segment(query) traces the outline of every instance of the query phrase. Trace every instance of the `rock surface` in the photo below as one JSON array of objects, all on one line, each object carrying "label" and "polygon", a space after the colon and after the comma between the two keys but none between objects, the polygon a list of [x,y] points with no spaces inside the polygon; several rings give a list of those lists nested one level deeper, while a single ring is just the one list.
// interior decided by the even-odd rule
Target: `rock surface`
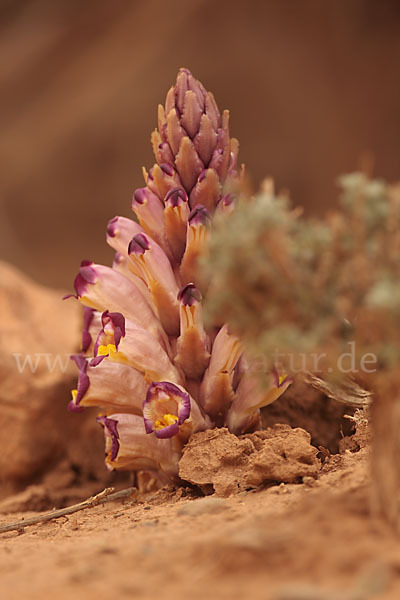
[{"label": "rock surface", "polygon": [[195,434],[185,448],[179,467],[179,474],[182,479],[200,487],[206,492],[214,491],[219,496],[225,497],[247,489],[274,482],[295,483],[303,477],[317,477],[321,465],[317,457],[318,449],[310,445],[310,434],[299,428],[293,429],[287,425],[276,425],[272,428],[239,437],[232,435],[226,428],[205,431]]},{"label": "rock surface", "polygon": [[[96,477],[96,473],[104,474],[102,434],[93,422],[93,414],[82,415],[69,414],[66,409],[71,390],[76,384],[76,371],[68,356],[77,351],[80,337],[81,308],[72,301],[62,301],[63,292],[47,289],[38,285],[6,263],[0,261],[0,309],[1,317],[0,340],[0,426],[2,433],[2,450],[0,454],[0,498],[20,490],[28,484],[40,482],[42,478],[63,461],[63,480],[67,469],[70,473],[71,482],[78,474]],[[57,477],[53,476],[53,486],[57,488]]]}]

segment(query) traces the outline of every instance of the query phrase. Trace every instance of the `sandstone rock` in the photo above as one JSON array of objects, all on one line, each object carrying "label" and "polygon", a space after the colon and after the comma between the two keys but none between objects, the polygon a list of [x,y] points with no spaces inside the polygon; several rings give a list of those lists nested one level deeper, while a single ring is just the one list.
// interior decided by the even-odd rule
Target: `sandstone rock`
[{"label": "sandstone rock", "polygon": [[0,340],[0,426],[2,433],[2,450],[0,454],[0,497],[20,490],[30,483],[38,483],[42,475],[55,468],[59,461],[68,459],[72,469],[76,468],[81,472],[97,471],[104,474],[102,433],[92,424],[93,415],[79,415],[67,413],[66,407],[71,388],[76,386],[76,372],[68,356],[79,349],[81,317],[80,307],[72,300],[62,302],[62,291],[47,289],[36,284],[10,265],[0,261],[0,309],[1,317]]},{"label": "sandstone rock", "polygon": [[310,434],[299,428],[293,429],[287,425],[275,425],[273,428],[238,437],[232,434],[225,428],[205,431],[195,434],[185,448],[179,467],[179,473],[181,478],[207,491],[214,491],[219,496],[228,496],[246,489],[273,482],[295,483],[303,477],[316,477],[320,468],[320,462],[317,458],[318,450],[310,444]]}]

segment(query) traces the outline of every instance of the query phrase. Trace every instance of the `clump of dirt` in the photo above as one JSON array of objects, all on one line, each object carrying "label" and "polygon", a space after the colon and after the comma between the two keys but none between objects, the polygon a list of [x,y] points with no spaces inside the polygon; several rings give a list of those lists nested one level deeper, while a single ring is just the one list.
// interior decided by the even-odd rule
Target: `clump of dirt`
[{"label": "clump of dirt", "polygon": [[225,497],[249,489],[270,483],[293,483],[301,481],[302,477],[317,477],[322,465],[317,457],[318,450],[312,446],[310,434],[301,428],[292,429],[290,426],[281,424],[269,429],[237,437],[224,428],[200,432],[194,435],[185,448],[179,467],[179,474],[182,479],[200,487],[206,493],[215,492],[217,496]]},{"label": "clump of dirt", "polygon": [[355,427],[355,431],[352,435],[344,437],[340,440],[339,445],[340,453],[343,454],[348,450],[351,452],[357,452],[362,449],[371,448],[372,440],[372,428],[371,424],[370,411],[369,407],[365,407],[362,409],[357,409],[353,416],[348,417]]},{"label": "clump of dirt", "polygon": [[322,393],[315,390],[300,377],[296,377],[295,381],[278,401],[262,409],[262,427],[270,427],[278,423],[288,424],[292,427],[300,427],[310,433],[312,444],[318,447],[322,446],[334,454],[340,451],[339,443],[341,439],[354,433],[355,425],[353,421],[348,419],[344,415],[353,415],[354,409],[329,398]]}]

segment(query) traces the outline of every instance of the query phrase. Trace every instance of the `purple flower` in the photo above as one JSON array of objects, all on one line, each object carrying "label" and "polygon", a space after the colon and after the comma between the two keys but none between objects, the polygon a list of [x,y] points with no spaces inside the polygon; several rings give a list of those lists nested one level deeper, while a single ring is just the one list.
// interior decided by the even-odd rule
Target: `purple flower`
[{"label": "purple flower", "polygon": [[241,343],[237,337],[229,333],[226,324],[219,331],[213,343],[210,362],[202,381],[200,389],[200,401],[203,408],[212,418],[224,417],[234,398],[233,380],[234,376],[234,371],[242,354],[243,350]]},{"label": "purple flower", "polygon": [[143,403],[143,414],[146,433],[155,433],[156,437],[161,438],[168,438],[176,435],[179,431],[179,426],[189,417],[191,405],[189,394],[181,387],[169,382],[153,382],[148,389],[146,397]]},{"label": "purple flower", "polygon": [[200,380],[209,363],[210,358],[209,347],[209,338],[204,329],[201,303],[202,297],[200,292],[193,283],[189,283],[180,290],[178,297],[180,301],[180,335],[177,341],[177,350],[175,358],[175,362],[181,367],[187,378]]},{"label": "purple flower", "polygon": [[165,196],[164,223],[165,221],[165,234],[169,245],[172,251],[175,261],[179,264],[182,258],[186,244],[186,235],[189,212],[188,198],[184,189],[180,187],[176,187],[171,189]]},{"label": "purple flower", "polygon": [[188,217],[188,224],[186,238],[186,246],[184,254],[181,261],[180,270],[181,281],[183,285],[193,282],[197,287],[201,287],[201,283],[199,279],[198,259],[206,254],[207,250],[209,234],[210,216],[208,211],[203,205],[197,205],[191,211]]},{"label": "purple flower", "polygon": [[278,389],[283,387],[287,388],[293,381],[292,377],[291,377],[285,372],[283,372],[279,366],[275,366],[272,371],[271,373],[275,387]]},{"label": "purple flower", "polygon": [[90,366],[97,366],[105,359],[127,365],[134,368],[143,374],[148,382],[164,378],[180,384],[182,379],[180,372],[173,364],[169,355],[170,349],[169,344],[164,348],[160,341],[149,331],[139,325],[125,318],[119,313],[109,313],[105,311],[102,316],[102,325],[98,334],[94,350],[95,358],[90,360]]},{"label": "purple flower", "polygon": [[285,373],[281,372],[279,368],[275,367],[270,374],[269,379],[269,386],[261,387],[256,378],[252,376],[250,365],[246,364],[246,368],[237,387],[231,406],[228,411],[226,418],[226,423],[232,433],[240,433],[258,422],[259,409],[268,405],[276,401],[286,391],[293,381],[293,379]]},{"label": "purple flower", "polygon": [[160,246],[146,234],[141,233],[134,236],[130,242],[128,248],[128,254],[131,260],[131,264],[137,275],[145,281],[150,292],[158,315],[162,326],[168,335],[176,335],[179,330],[179,305],[177,300],[178,288],[175,276],[169,259]]},{"label": "purple flower", "polygon": [[153,435],[147,435],[144,428],[143,417],[135,415],[115,413],[107,417],[101,417],[97,420],[104,428],[106,447],[106,464],[109,469],[138,470],[147,470],[156,471],[160,470],[173,480],[178,480],[178,462],[181,454],[171,439],[159,439]]},{"label": "purple flower", "polygon": [[107,412],[126,412],[141,415],[143,400],[147,392],[148,384],[143,373],[130,366],[109,360],[103,360],[96,364],[81,355],[72,356],[79,369],[79,374],[77,390],[72,391],[73,399],[68,406],[69,410],[74,411],[83,410],[83,407],[96,406]]},{"label": "purple flower", "polygon": [[103,312],[101,319],[102,327],[100,331],[96,342],[94,351],[96,356],[106,356],[118,352],[118,348],[121,338],[125,336],[125,319],[121,313],[111,313],[107,310]]}]

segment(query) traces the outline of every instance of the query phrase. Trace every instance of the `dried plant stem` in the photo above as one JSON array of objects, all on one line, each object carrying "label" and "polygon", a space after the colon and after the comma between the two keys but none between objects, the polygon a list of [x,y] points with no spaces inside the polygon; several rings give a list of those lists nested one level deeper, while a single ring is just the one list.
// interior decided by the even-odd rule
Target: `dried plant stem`
[{"label": "dried plant stem", "polygon": [[321,392],[331,399],[354,408],[362,409],[371,405],[373,395],[371,391],[363,389],[356,381],[348,377],[343,379],[339,385],[337,384],[330,383],[318,377],[310,372],[306,372],[306,382],[310,384],[314,389]]},{"label": "dried plant stem", "polygon": [[82,502],[68,507],[48,512],[28,519],[15,522],[4,525],[0,525],[0,533],[3,533],[16,530],[22,531],[26,527],[56,519],[88,508],[111,501],[129,497],[136,491],[136,488],[132,487],[115,492],[114,493],[114,488],[107,488],[98,494],[89,498]]}]

